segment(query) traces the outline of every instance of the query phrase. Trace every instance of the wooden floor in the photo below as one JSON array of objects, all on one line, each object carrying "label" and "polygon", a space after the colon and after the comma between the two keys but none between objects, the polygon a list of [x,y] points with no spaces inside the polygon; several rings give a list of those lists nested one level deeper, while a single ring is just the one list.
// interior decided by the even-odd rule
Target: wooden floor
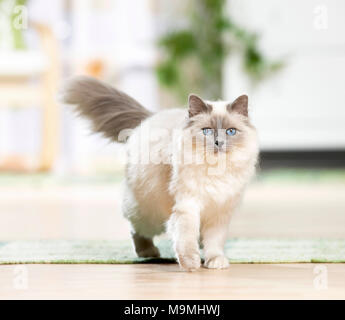
[{"label": "wooden floor", "polygon": [[[0,267],[0,299],[7,299],[149,299],[310,299],[345,299],[345,266],[341,264],[328,264],[322,265],[322,269],[325,273],[324,283],[319,286],[314,264],[273,264],[269,265],[259,264],[234,264],[227,270],[219,271],[202,269],[198,272],[188,273],[180,271],[177,265],[151,265],[50,265],[4,266]],[[23,274],[27,277],[27,282],[20,279]],[[24,274],[22,268],[26,268]]]},{"label": "wooden floor", "polygon": [[[341,299],[345,299],[345,264],[340,264],[254,264],[233,264],[228,270],[220,271],[202,269],[193,273],[181,272],[176,264],[148,265],[38,265],[0,266],[0,299],[54,299],[198,299]],[[70,239],[124,239],[129,237],[129,226],[120,214],[121,188],[116,185],[100,186],[38,187],[2,186],[0,188],[0,241],[19,239],[65,238]],[[233,219],[229,232],[231,236],[242,237],[295,237],[302,238],[319,237],[336,238],[345,237],[345,185],[311,184],[307,185],[299,184],[273,185],[256,183],[251,186],[246,196],[241,210]]]}]

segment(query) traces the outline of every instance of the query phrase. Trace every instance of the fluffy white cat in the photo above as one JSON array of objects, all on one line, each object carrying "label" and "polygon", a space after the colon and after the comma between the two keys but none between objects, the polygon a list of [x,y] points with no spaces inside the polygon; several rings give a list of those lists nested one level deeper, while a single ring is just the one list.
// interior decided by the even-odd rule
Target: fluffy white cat
[{"label": "fluffy white cat", "polygon": [[159,251],[152,239],[167,230],[172,237],[177,259],[182,268],[189,271],[197,270],[201,266],[200,247],[202,247],[205,259],[204,266],[208,268],[226,268],[230,265],[224,254],[224,246],[231,216],[238,205],[246,186],[254,174],[258,156],[258,146],[256,130],[251,124],[248,117],[248,98],[244,94],[231,103],[222,101],[205,101],[193,94],[189,95],[188,109],[171,109],[152,114],[128,95],[97,80],[85,77],[79,77],[69,83],[66,89],[64,99],[66,103],[75,104],[80,114],[90,119],[95,130],[116,141],[126,143],[128,158],[126,170],[126,186],[123,210],[125,217],[130,221],[132,228],[132,237],[136,253],[141,257],[159,257]]}]

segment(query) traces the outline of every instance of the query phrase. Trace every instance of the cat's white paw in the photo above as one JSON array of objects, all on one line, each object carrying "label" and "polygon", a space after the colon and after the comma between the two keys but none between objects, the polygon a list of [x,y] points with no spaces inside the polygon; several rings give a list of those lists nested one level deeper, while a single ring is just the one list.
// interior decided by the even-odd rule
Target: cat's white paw
[{"label": "cat's white paw", "polygon": [[180,254],[179,256],[178,254],[178,261],[180,265],[182,268],[183,269],[187,271],[194,271],[200,268],[201,264],[201,262],[200,255],[197,253],[191,253],[193,254],[184,255]]},{"label": "cat's white paw", "polygon": [[139,257],[148,258],[158,258],[160,257],[160,253],[157,247],[153,246],[152,246],[142,250],[138,250],[137,253]]},{"label": "cat's white paw", "polygon": [[230,264],[229,263],[228,259],[224,256],[215,256],[205,261],[204,265],[206,268],[215,269],[223,269],[228,268]]}]

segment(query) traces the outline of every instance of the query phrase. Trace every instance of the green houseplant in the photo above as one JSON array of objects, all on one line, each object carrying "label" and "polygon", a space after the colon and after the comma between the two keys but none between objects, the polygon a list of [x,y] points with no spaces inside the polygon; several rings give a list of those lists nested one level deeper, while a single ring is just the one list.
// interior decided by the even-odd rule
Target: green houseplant
[{"label": "green houseplant", "polygon": [[269,61],[260,51],[258,47],[258,35],[246,30],[235,23],[225,13],[226,0],[191,0],[188,19],[188,27],[173,31],[161,37],[158,44],[162,52],[162,57],[156,68],[156,73],[160,84],[167,89],[180,101],[185,101],[188,92],[202,92],[204,96],[210,99],[219,99],[222,95],[222,89],[223,67],[225,59],[231,51],[239,51],[243,58],[243,70],[254,83],[281,68],[283,62],[277,61]]},{"label": "green houseplant", "polygon": [[[25,44],[23,34],[23,29],[18,26],[18,23],[21,19],[20,15],[22,14],[21,10],[26,4],[28,0],[0,0],[0,17],[1,21],[0,28],[0,43],[2,47],[9,47],[15,50],[25,49]],[[3,41],[7,42],[6,44],[2,43]]]}]

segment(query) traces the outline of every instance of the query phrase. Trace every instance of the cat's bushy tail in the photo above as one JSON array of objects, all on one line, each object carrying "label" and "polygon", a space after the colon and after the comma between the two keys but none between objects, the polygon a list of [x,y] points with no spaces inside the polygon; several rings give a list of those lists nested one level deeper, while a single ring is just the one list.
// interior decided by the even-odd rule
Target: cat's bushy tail
[{"label": "cat's bushy tail", "polygon": [[63,103],[77,105],[77,111],[80,115],[89,119],[93,126],[94,131],[102,133],[106,137],[119,142],[125,142],[119,139],[119,134],[122,130],[135,128],[145,119],[152,114],[134,99],[123,92],[112,87],[94,78],[81,76],[69,81],[63,91],[62,96]]}]

